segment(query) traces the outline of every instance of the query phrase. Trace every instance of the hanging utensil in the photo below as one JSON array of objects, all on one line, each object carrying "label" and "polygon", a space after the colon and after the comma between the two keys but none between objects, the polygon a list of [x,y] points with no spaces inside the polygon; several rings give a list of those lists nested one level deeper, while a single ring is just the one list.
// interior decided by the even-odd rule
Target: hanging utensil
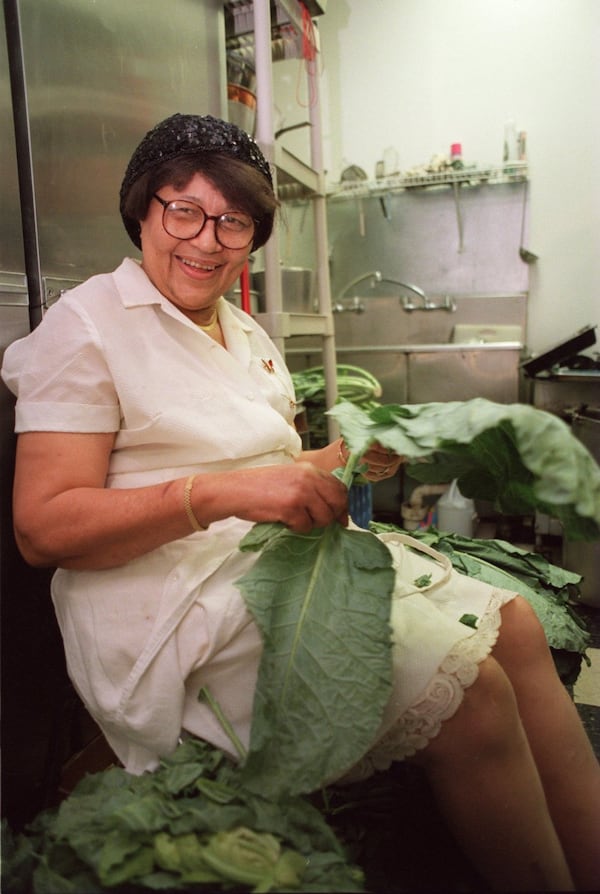
[{"label": "hanging utensil", "polygon": [[379,201],[382,212],[385,219],[389,221],[391,220],[391,213],[389,207],[389,195],[383,195],[379,197]]},{"label": "hanging utensil", "polygon": [[359,233],[361,237],[365,237],[366,233],[365,216],[363,200],[362,198],[358,198],[359,214]]},{"label": "hanging utensil", "polygon": [[537,255],[524,247],[525,238],[526,216],[528,189],[529,184],[527,179],[525,180],[523,192],[522,214],[521,225],[521,231],[519,253],[520,257],[525,263],[530,264],[535,262],[539,259]]},{"label": "hanging utensil", "polygon": [[[343,170],[341,176],[341,182],[350,183],[357,183],[368,179],[365,170],[356,165],[351,165]],[[365,217],[364,206],[362,197],[358,196],[358,219],[359,233],[361,237],[365,237],[366,233]]]},{"label": "hanging utensil", "polygon": [[464,248],[463,231],[463,224],[459,196],[459,183],[454,180],[453,187],[456,214],[459,240],[458,253],[462,253]]}]

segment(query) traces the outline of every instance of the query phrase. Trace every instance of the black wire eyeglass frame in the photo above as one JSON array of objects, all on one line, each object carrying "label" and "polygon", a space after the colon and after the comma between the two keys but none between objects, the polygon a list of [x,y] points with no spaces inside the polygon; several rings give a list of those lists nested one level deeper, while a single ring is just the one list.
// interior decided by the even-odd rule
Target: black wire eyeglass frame
[{"label": "black wire eyeglass frame", "polygon": [[[252,223],[252,232],[250,237],[247,241],[240,245],[231,245],[224,241],[219,226],[223,219],[232,213],[230,211],[220,215],[208,215],[200,205],[187,199],[167,201],[155,193],[153,196],[163,207],[162,224],[165,231],[172,237],[186,241],[197,237],[202,231],[208,221],[214,221],[215,225],[214,231],[217,242],[225,248],[232,250],[240,250],[245,248],[253,242],[256,232],[256,225],[260,222],[249,215],[244,214]],[[188,205],[194,206],[203,216],[200,224],[197,230],[189,236],[183,236],[170,230],[166,222],[169,207],[179,201],[184,202]],[[226,233],[226,238],[233,235],[235,240],[235,234]],[[244,212],[237,212],[241,214]]]}]

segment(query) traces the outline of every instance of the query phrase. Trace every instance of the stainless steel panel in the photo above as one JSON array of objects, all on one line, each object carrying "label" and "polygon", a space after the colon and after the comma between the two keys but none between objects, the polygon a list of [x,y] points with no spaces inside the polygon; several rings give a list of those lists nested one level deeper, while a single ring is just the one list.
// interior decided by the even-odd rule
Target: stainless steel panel
[{"label": "stainless steel panel", "polygon": [[80,281],[95,272],[113,268],[125,254],[136,253],[122,226],[118,211],[118,190],[129,156],[145,131],[160,119],[175,112],[222,113],[226,109],[224,48],[221,38],[222,4],[215,0],[170,0],[101,0],[20,0],[25,76],[31,135],[31,148],[39,230],[40,264],[43,275]]},{"label": "stainless steel panel", "polygon": [[335,298],[346,282],[368,271],[378,269],[387,277],[413,283],[432,295],[513,293],[526,292],[529,286],[529,267],[520,258],[519,251],[525,183],[461,187],[459,199],[464,232],[464,245],[460,250],[455,202],[451,187],[418,188],[388,195],[385,199],[386,215],[379,197],[356,198],[330,201],[328,207],[328,228],[331,247],[332,292]]},{"label": "stainless steel panel", "polygon": [[408,372],[410,355],[406,353],[390,351],[372,351],[367,348],[363,350],[337,348],[336,352],[340,363],[354,364],[367,370],[375,376],[382,386],[382,393],[381,402],[386,403],[408,403],[410,399]]},{"label": "stainless steel panel", "polygon": [[439,310],[428,312],[416,311],[409,313],[403,310],[399,290],[382,283],[372,290],[368,280],[346,294],[349,299],[356,295],[363,312],[346,311],[334,314],[336,344],[346,347],[353,346],[401,344],[411,345],[436,343],[441,344],[453,342],[454,327],[471,324],[483,326],[516,325],[525,333],[526,321],[526,294],[497,293],[490,295],[455,296],[456,311],[452,313],[444,310]]},{"label": "stainless steel panel", "polygon": [[[518,365],[520,354],[520,346],[509,347],[501,346],[463,347],[455,345],[425,346],[390,346],[381,347],[369,346],[347,348],[343,346],[336,349],[338,362],[357,365],[367,370],[377,378],[382,387],[382,402],[415,404],[437,401],[469,400],[480,396],[501,403],[518,402],[520,381]],[[297,349],[285,354],[291,369],[295,371],[320,363],[319,354]]]},{"label": "stainless steel panel", "polygon": [[[28,334],[30,330],[27,304],[22,303],[20,304],[12,304],[0,305],[0,364],[1,366],[4,350],[15,340],[21,338]],[[2,415],[2,429],[6,425],[7,421]]]},{"label": "stainless steel panel", "polygon": [[518,367],[520,350],[493,349],[488,346],[488,350],[476,349],[453,351],[416,352],[408,354],[408,394],[410,403],[423,403],[431,401],[461,401],[481,397],[501,403],[511,403],[519,400],[519,376]]},{"label": "stainless steel panel", "polygon": [[584,404],[598,407],[600,403],[600,373],[583,373],[579,376],[570,378],[552,377],[547,378],[535,377],[529,381],[532,391],[532,402],[535,407],[561,415],[565,410],[574,408]]},{"label": "stainless steel panel", "polygon": [[[18,274],[0,270],[0,307],[5,306],[28,306],[27,284],[25,274],[21,273]],[[2,343],[9,344],[5,340],[4,332],[0,336]]]},{"label": "stainless steel panel", "polygon": [[[382,386],[381,402],[386,403],[408,403],[408,353],[400,351],[393,351],[377,348],[343,348],[336,347],[337,362],[341,364],[355,365],[368,371],[375,376]],[[290,347],[286,346],[286,362],[292,372],[298,371],[322,364],[322,356],[318,348],[307,344],[303,347],[296,346]],[[293,345],[296,339],[290,339],[289,343]]]},{"label": "stainless steel panel", "polygon": [[17,163],[8,62],[8,58],[5,31],[1,27],[0,32],[0,205],[0,271],[24,272],[25,268],[20,204],[17,171]]}]

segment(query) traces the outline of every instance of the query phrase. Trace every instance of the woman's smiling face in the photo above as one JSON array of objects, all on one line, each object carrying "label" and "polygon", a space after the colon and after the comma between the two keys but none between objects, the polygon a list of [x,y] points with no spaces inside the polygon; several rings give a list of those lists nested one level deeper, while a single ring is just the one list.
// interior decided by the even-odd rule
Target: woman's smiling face
[{"label": "woman's smiling face", "polygon": [[[158,200],[152,200],[146,217],[141,223],[142,267],[156,288],[170,301],[195,322],[202,322],[220,296],[228,290],[240,276],[252,248],[252,243],[242,249],[224,248],[215,238],[215,221],[207,220],[200,234],[192,239],[183,240],[170,236],[163,227],[163,207]],[[235,210],[207,178],[197,172],[183,189],[165,185],[156,192],[161,198],[169,202],[178,199],[186,199],[198,203],[209,216],[218,216],[227,211]]]}]

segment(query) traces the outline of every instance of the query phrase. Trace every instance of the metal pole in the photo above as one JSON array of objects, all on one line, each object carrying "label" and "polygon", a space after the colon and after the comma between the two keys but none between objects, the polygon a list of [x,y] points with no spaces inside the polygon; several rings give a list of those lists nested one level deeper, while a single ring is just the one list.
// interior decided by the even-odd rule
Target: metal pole
[{"label": "metal pole", "polygon": [[[276,190],[277,184],[275,164],[274,109],[272,78],[271,17],[269,0],[254,0],[254,26],[257,110],[256,119],[256,140],[271,166]],[[271,237],[263,249],[265,264],[265,298],[267,315],[282,313],[282,294],[280,264],[279,228],[275,226]],[[266,320],[266,328],[280,352],[284,355],[284,339],[280,332],[273,331],[273,318]]]},{"label": "metal pole", "polygon": [[[327,316],[331,322],[330,330],[323,337],[323,364],[324,370],[327,408],[331,408],[337,400],[337,362],[331,302],[331,288],[330,284],[326,192],[323,155],[322,150],[322,126],[318,71],[318,53],[315,61],[308,68],[310,106],[309,110],[311,126],[311,165],[318,175],[318,193],[313,199],[313,208],[316,249],[317,275],[317,288],[320,313]],[[335,420],[327,418],[329,439],[333,440],[339,436],[339,428]]]},{"label": "metal pole", "polygon": [[41,268],[38,223],[31,143],[31,137],[20,17],[18,0],[4,0],[4,11],[15,136],[17,151],[17,163],[24,249],[24,259],[29,301],[29,318],[31,330],[35,328],[42,319],[44,300],[44,290]]}]

